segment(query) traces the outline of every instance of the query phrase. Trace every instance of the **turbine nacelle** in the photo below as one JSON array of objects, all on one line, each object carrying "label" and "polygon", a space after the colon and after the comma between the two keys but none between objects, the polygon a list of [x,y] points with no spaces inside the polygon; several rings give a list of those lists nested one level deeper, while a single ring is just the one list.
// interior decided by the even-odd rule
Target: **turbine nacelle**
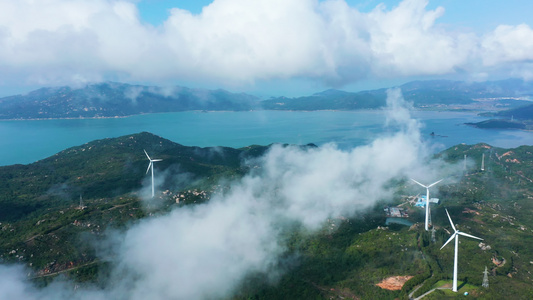
[{"label": "turbine nacelle", "polygon": [[430,184],[431,185],[427,185],[427,186],[411,178],[412,181],[425,188],[426,188],[426,208],[425,225],[425,229],[426,231],[430,230],[428,228],[430,222],[429,220],[430,216],[429,201],[429,188],[435,185],[443,180],[443,179],[440,180]]}]

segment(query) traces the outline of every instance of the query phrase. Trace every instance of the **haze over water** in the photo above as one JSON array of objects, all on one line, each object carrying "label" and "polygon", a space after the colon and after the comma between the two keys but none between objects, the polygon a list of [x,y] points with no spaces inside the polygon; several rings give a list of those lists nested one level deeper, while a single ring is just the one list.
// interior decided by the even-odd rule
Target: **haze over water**
[{"label": "haze over water", "polygon": [[[0,121],[0,165],[27,164],[50,156],[62,150],[98,139],[115,137],[147,131],[184,145],[205,147],[222,146],[238,148],[254,144],[263,145],[274,143],[306,144],[313,143],[320,145],[332,142],[345,149],[368,143],[381,134],[386,134],[389,129],[384,126],[384,116],[382,111],[325,111],[303,112],[269,111],[253,111],[251,112],[187,112],[141,115],[124,118],[98,119],[72,119],[13,121]],[[522,145],[533,145],[533,133],[521,131],[480,129],[464,125],[465,122],[477,122],[487,119],[470,113],[415,111],[412,115],[423,123],[422,133],[437,152],[460,143],[472,144],[484,142],[497,147],[510,148]],[[435,133],[435,137],[430,136],[431,131]]]}]

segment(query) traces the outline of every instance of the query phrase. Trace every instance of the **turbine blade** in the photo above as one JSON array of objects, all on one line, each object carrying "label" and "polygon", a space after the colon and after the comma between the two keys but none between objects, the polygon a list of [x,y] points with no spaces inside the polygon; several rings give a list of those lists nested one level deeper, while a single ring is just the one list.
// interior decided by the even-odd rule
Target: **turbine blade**
[{"label": "turbine blade", "polygon": [[468,237],[477,239],[482,240],[484,239],[468,234],[467,234],[463,232],[458,232],[458,234]]},{"label": "turbine blade", "polygon": [[411,178],[411,180],[418,184],[419,185],[426,188],[429,188],[427,187],[426,186]]},{"label": "turbine blade", "polygon": [[150,161],[155,162],[162,161],[162,159],[153,159]]},{"label": "turbine blade", "polygon": [[457,231],[454,225],[448,212],[447,209],[445,209],[449,219],[451,225],[455,233],[456,231],[457,233]]},{"label": "turbine blade", "polygon": [[144,152],[149,160],[151,160],[151,159],[147,153],[146,150],[143,149]]},{"label": "turbine blade", "polygon": [[440,249],[443,249],[448,243],[454,239],[457,233],[454,233],[445,243]]},{"label": "turbine blade", "polygon": [[434,185],[435,185],[445,179],[440,179],[442,180],[438,180],[438,181],[431,184],[427,186],[427,188],[432,187]]},{"label": "turbine blade", "polygon": [[152,166],[152,161],[150,161],[150,162],[147,169],[146,173],[147,175],[149,171],[151,166]]}]

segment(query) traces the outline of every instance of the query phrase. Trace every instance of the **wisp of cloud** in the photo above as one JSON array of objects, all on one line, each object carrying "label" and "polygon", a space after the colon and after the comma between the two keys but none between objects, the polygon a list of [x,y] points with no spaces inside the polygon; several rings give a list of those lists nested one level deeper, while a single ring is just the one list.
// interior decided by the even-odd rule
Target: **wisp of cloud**
[{"label": "wisp of cloud", "polygon": [[[11,282],[10,286],[1,285],[0,295],[9,292],[13,299],[61,299],[58,295],[68,296],[68,299],[219,299],[233,295],[249,274],[264,274],[266,278],[274,278],[283,271],[281,256],[287,252],[282,237],[286,224],[298,224],[310,232],[321,229],[329,218],[351,217],[383,200],[391,199],[394,189],[391,181],[415,174],[433,174],[425,164],[430,154],[420,135],[420,123],[410,117],[409,106],[403,99],[399,88],[388,91],[387,126],[394,128],[367,145],[343,151],[333,143],[320,147],[274,146],[262,157],[246,163],[258,166],[242,178],[233,183],[229,191],[215,196],[205,204],[179,207],[165,215],[143,220],[123,233],[113,235],[112,264],[114,268],[106,290],[82,288],[73,291],[71,283],[60,282],[41,289],[34,288],[25,280],[20,267],[0,266],[0,282]],[[443,161],[432,161],[431,170],[437,165],[443,166]]]}]

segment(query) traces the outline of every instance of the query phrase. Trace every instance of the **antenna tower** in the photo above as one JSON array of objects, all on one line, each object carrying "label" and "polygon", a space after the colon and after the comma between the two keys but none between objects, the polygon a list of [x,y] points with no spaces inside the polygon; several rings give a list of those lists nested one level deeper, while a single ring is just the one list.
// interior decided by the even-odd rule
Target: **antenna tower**
[{"label": "antenna tower", "polygon": [[82,196],[80,193],[80,196],[79,209],[84,209]]},{"label": "antenna tower", "polygon": [[482,285],[482,287],[487,288],[489,287],[488,276],[488,272],[487,267],[485,267],[485,271],[483,272],[484,274]]}]

